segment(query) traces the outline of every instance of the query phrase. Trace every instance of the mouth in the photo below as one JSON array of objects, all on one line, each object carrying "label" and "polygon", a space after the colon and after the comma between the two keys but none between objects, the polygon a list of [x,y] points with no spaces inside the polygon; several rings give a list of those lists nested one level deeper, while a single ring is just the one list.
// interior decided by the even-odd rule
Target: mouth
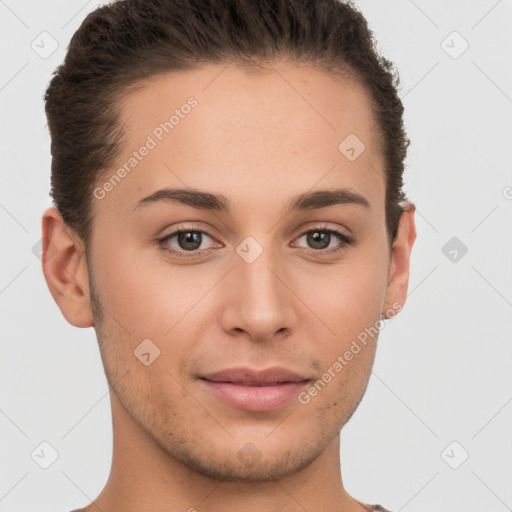
[{"label": "mouth", "polygon": [[275,410],[291,402],[310,381],[311,379],[286,369],[276,367],[263,370],[254,370],[247,368],[233,368],[198,377],[206,390],[224,403],[232,407],[254,412],[268,411]]}]

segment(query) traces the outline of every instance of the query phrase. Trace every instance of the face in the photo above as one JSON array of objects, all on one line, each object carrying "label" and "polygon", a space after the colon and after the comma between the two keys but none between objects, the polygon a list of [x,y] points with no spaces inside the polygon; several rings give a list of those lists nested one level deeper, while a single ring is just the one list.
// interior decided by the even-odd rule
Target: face
[{"label": "face", "polygon": [[123,100],[122,117],[126,134],[120,158],[98,183],[92,208],[95,220],[90,252],[94,268],[89,277],[98,305],[93,319],[107,376],[114,389],[114,401],[167,455],[200,473],[226,480],[261,480],[281,478],[307,466],[324,452],[356,409],[366,388],[374,359],[380,315],[396,300],[389,288],[391,253],[386,231],[384,165],[374,117],[364,90],[356,82],[331,76],[310,67],[284,62],[267,71],[215,66],[153,78]]}]

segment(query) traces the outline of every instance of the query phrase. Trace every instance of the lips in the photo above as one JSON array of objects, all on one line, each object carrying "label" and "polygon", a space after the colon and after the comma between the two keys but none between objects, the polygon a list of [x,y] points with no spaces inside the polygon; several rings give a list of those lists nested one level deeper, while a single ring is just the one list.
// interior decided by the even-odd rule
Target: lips
[{"label": "lips", "polygon": [[252,386],[267,386],[291,382],[300,382],[308,379],[296,373],[283,368],[276,367],[263,370],[253,370],[246,368],[235,368],[223,370],[215,373],[206,375],[201,378],[214,382],[226,382],[243,385]]},{"label": "lips", "polygon": [[254,370],[247,368],[232,368],[209,374],[200,377],[200,381],[205,390],[209,392],[226,404],[237,408],[255,412],[274,410],[279,408],[290,402],[310,382],[309,378],[284,368],[275,367],[262,370]]}]

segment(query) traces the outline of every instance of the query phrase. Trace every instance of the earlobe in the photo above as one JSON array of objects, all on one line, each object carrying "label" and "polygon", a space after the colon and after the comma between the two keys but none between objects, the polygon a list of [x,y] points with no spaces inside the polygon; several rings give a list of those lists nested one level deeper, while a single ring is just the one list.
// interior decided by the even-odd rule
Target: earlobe
[{"label": "earlobe", "polygon": [[94,326],[93,316],[90,305],[90,295],[88,270],[83,245],[76,235],[66,226],[59,211],[52,206],[43,213],[42,222],[42,247],[43,251],[42,258],[42,268],[49,289],[54,299],[67,321],[72,325],[78,327],[89,327]]},{"label": "earlobe", "polygon": [[397,304],[400,310],[406,302],[410,270],[410,260],[412,248],[416,238],[416,231],[414,218],[415,206],[413,203],[407,203],[401,216],[397,234],[393,244],[391,255],[391,262],[389,271],[388,284],[386,296],[386,311],[392,310],[397,311]]}]

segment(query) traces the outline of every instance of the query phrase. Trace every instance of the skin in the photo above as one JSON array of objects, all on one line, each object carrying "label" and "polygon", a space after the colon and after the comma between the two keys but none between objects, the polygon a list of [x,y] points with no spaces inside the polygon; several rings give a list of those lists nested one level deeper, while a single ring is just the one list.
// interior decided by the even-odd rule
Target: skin
[{"label": "skin", "polygon": [[[312,67],[282,60],[262,70],[211,65],[200,69],[150,79],[123,101],[122,120],[127,130],[122,153],[105,175],[108,179],[171,113],[194,95],[199,104],[102,199],[93,199],[94,227],[88,259],[82,241],[66,226],[55,207],[45,211],[42,221],[47,250],[51,243],[56,254],[43,261],[43,271],[50,290],[64,317],[74,326],[95,328],[110,389],[114,437],[112,470],[105,488],[86,510],[161,511],[195,509],[199,511],[361,511],[366,509],[344,489],[340,467],[340,431],[356,409],[366,389],[375,356],[377,335],[306,405],[295,400],[273,411],[251,412],[226,405],[203,387],[197,376],[240,365],[261,369],[280,365],[316,381],[346,352],[361,331],[377,322],[381,313],[406,300],[411,250],[416,236],[413,203],[402,216],[396,238],[391,248],[386,234],[384,164],[374,117],[364,89],[354,81],[334,77]],[[164,187],[192,188],[226,196],[234,207],[231,213],[205,211],[177,203],[163,202],[133,209],[137,201]],[[329,190],[345,187],[365,197],[371,205],[337,204],[315,210],[281,213],[293,196],[314,190]],[[183,259],[164,251],[156,240],[179,229],[189,229],[192,221],[194,230],[204,231],[199,257]],[[319,225],[324,229],[336,229],[353,236],[354,242],[329,257],[307,237]],[[351,163],[337,148],[341,141],[353,132],[367,148]],[[143,339],[149,339],[160,349],[160,356],[145,367],[133,353]],[[241,258],[235,249],[250,235],[264,250],[251,264]],[[186,254],[187,248],[174,237],[166,246]],[[333,236],[328,248],[343,246]]]}]

